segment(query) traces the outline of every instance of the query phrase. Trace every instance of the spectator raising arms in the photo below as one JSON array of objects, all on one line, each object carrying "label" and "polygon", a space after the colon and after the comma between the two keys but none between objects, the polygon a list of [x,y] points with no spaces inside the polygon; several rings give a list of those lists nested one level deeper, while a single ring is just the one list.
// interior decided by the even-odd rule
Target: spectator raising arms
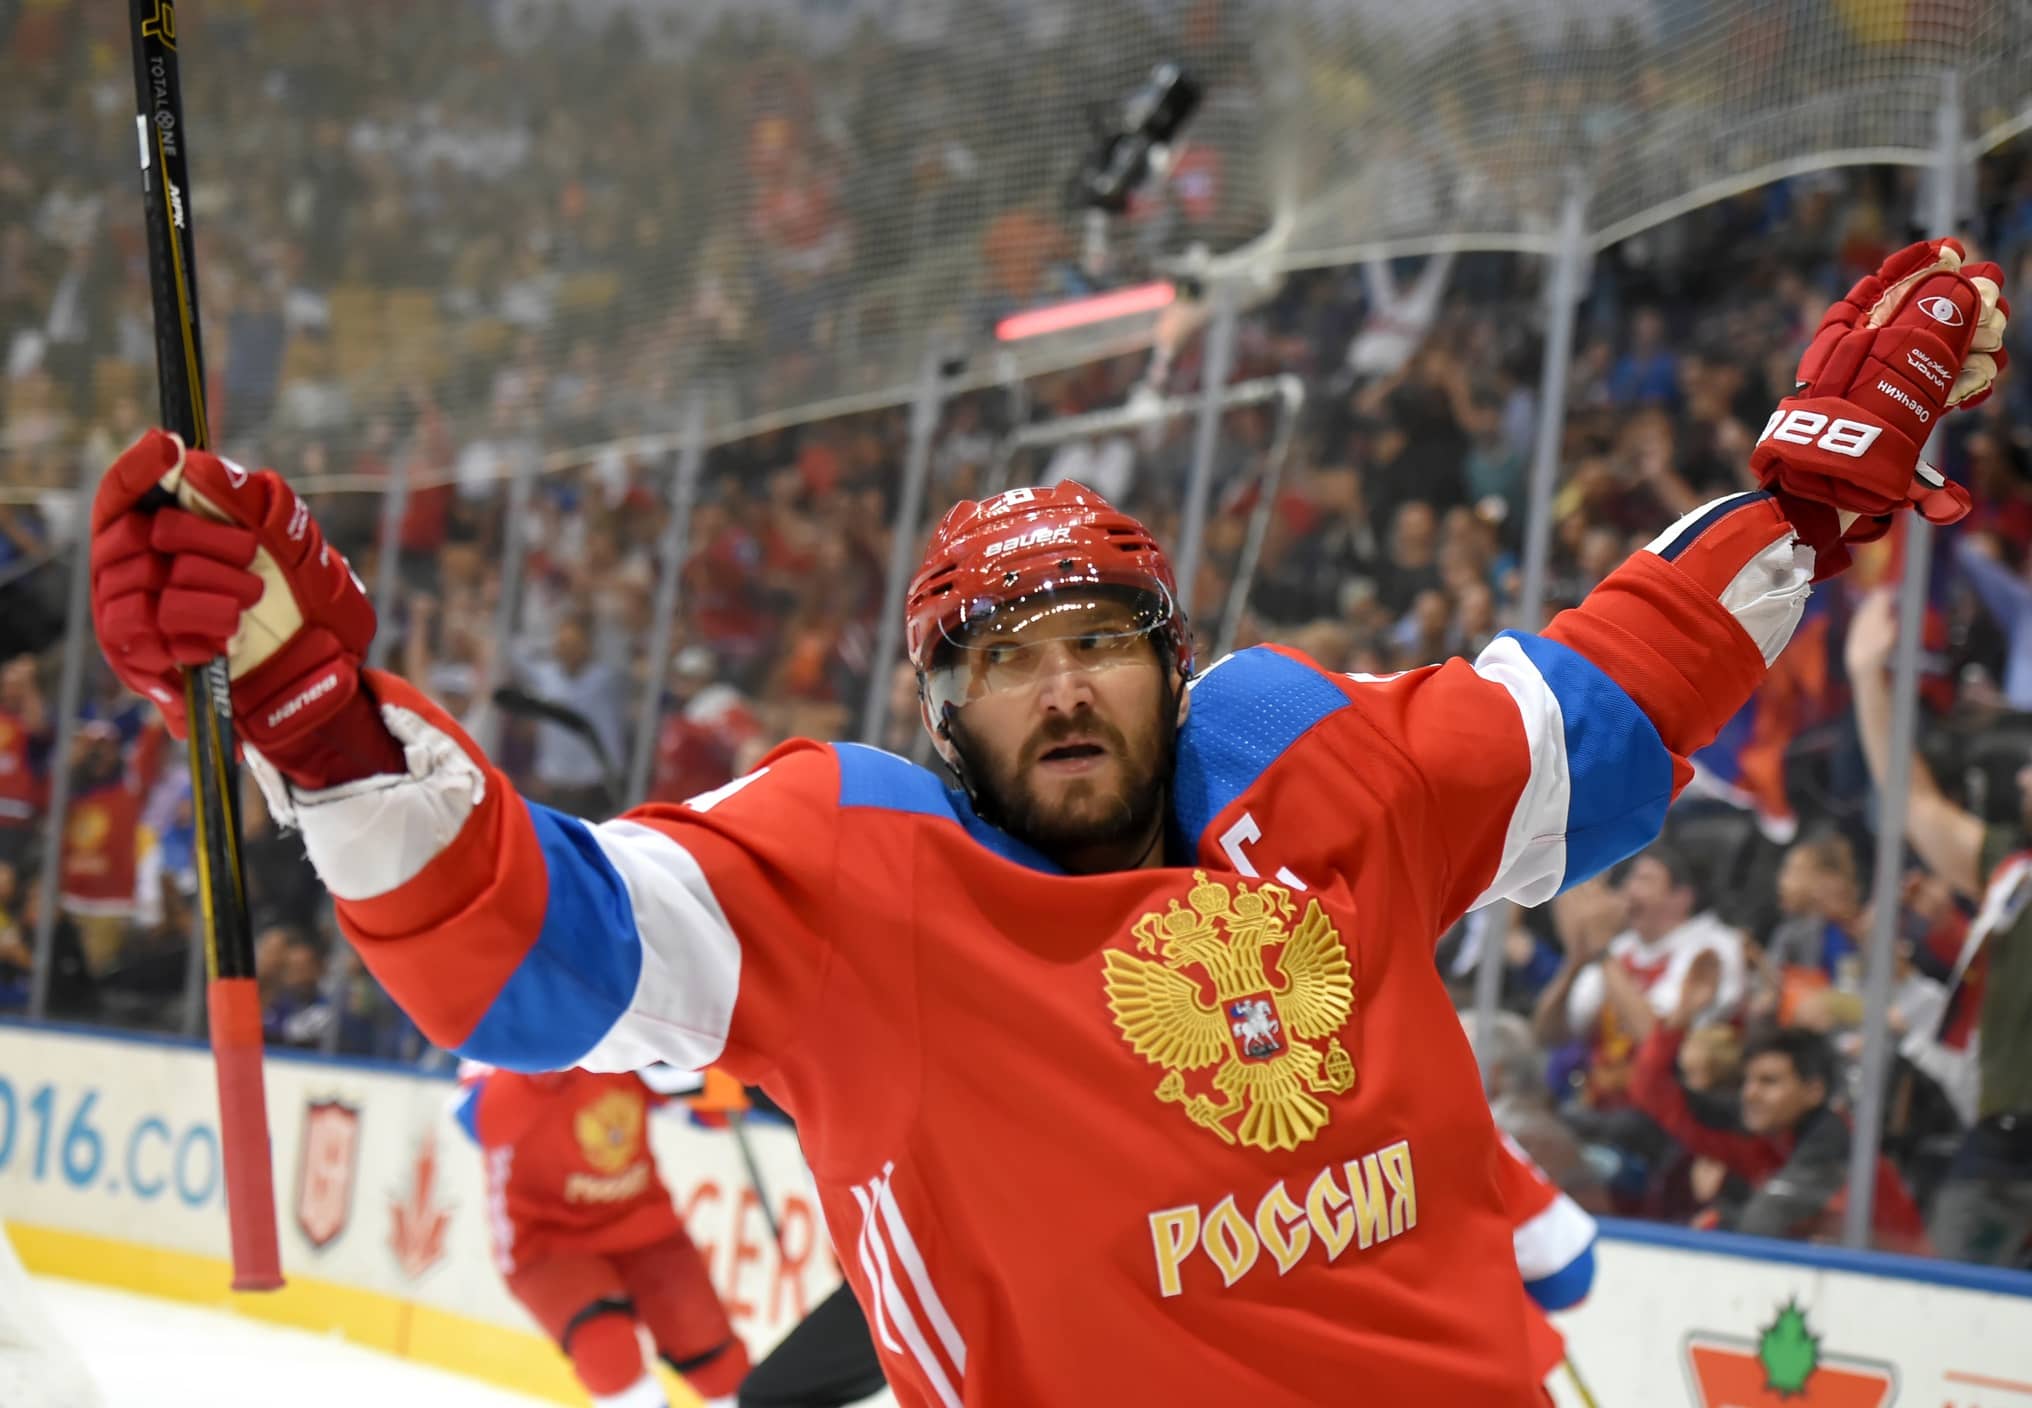
[{"label": "spectator raising arms", "polygon": [[1689,861],[1673,847],[1662,843],[1646,849],[1631,865],[1618,890],[1600,882],[1576,888],[1555,905],[1555,920],[1568,951],[1567,962],[1539,998],[1534,1020],[1540,1039],[1550,1044],[1579,1040],[1587,1046],[1587,1104],[1607,1109],[1626,1103],[1623,1091],[1632,1050],[1650,1034],[1657,1018],[1676,1009],[1687,973],[1697,958],[1712,953],[1719,966],[1719,983],[1712,1000],[1724,1015],[1739,1006],[1744,988],[1744,957],[1741,936],[1701,906]]},{"label": "spectator raising arms", "polygon": [[[1704,955],[1689,968],[1673,1010],[1658,1022],[1639,1050],[1629,1089],[1635,1104],[1699,1159],[1712,1160],[1752,1189],[1747,1201],[1738,1206],[1723,1200],[1717,1210],[1721,1224],[1750,1234],[1792,1238],[1838,1236],[1850,1139],[1848,1123],[1831,1105],[1838,1070],[1834,1052],[1823,1036],[1798,1029],[1781,1029],[1753,1039],[1744,1054],[1741,1096],[1687,1090],[1676,1071],[1686,1026],[1718,1001],[1720,959]],[[1881,1249],[1923,1253],[1926,1241],[1919,1209],[1895,1167],[1878,1156],[1872,1238]]]},{"label": "spectator raising arms", "polygon": [[[1960,1006],[1975,999],[1980,1010],[1975,1035],[1980,1077],[1977,1113],[1933,1206],[1931,1232],[1940,1253],[1960,1259],[2012,1265],[2032,1235],[2032,903],[2032,761],[2017,774],[2022,813],[2016,825],[1988,826],[1949,800],[1915,751],[1903,827],[1911,845],[1938,876],[1981,906],[1954,965],[1940,1031],[1952,1029]],[[1891,700],[1886,666],[1898,634],[1892,599],[1881,591],[1864,602],[1851,625],[1846,648],[1861,744],[1873,778],[1881,782],[1889,764]]]}]

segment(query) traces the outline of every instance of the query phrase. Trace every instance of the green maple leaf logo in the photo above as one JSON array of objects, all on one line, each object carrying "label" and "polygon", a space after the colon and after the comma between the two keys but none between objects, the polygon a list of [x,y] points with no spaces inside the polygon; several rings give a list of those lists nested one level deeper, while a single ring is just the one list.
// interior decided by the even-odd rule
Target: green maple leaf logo
[{"label": "green maple leaf logo", "polygon": [[1771,1325],[1763,1330],[1758,1343],[1758,1354],[1770,1390],[1787,1397],[1803,1394],[1811,1377],[1820,1364],[1819,1337],[1812,1333],[1796,1300],[1788,1300]]}]

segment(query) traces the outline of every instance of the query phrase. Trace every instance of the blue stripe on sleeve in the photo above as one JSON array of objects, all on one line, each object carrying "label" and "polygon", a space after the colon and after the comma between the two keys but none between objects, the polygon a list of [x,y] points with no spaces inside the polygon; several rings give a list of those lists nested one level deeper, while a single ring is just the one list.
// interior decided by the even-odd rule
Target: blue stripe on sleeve
[{"label": "blue stripe on sleeve", "polygon": [[548,872],[548,902],[538,937],[460,1050],[459,1054],[505,1068],[525,1071],[569,1068],[594,1046],[627,1010],[633,998],[642,966],[641,946],[626,886],[584,822],[529,802],[528,807]]},{"label": "blue stripe on sleeve", "polygon": [[1564,1310],[1580,1303],[1589,1293],[1595,1273],[1595,1249],[1590,1245],[1570,1263],[1547,1276],[1525,1282],[1527,1291],[1540,1306],[1549,1311]]},{"label": "blue stripe on sleeve", "polygon": [[1624,691],[1596,665],[1564,644],[1528,634],[1505,632],[1515,640],[1559,704],[1571,790],[1565,832],[1566,857],[1562,891],[1606,869],[1652,842],[1661,833],[1672,794],[1673,762],[1653,723]]}]

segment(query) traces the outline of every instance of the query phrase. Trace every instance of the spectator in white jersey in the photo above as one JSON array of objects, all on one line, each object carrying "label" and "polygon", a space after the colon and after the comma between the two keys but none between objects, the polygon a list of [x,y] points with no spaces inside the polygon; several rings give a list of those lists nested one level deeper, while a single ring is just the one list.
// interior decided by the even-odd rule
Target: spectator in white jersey
[{"label": "spectator in white jersey", "polygon": [[1627,1103],[1625,1088],[1634,1051],[1661,1017],[1675,1010],[1686,975],[1700,954],[1714,952],[1721,967],[1712,1017],[1735,1012],[1745,989],[1745,956],[1741,936],[1702,906],[1689,861],[1671,845],[1659,843],[1632,861],[1619,887],[1578,887],[1555,908],[1555,917],[1569,956],[1540,997],[1533,1020],[1540,1039],[1552,1045],[1576,1040],[1587,1047],[1586,1105],[1612,1109]]}]

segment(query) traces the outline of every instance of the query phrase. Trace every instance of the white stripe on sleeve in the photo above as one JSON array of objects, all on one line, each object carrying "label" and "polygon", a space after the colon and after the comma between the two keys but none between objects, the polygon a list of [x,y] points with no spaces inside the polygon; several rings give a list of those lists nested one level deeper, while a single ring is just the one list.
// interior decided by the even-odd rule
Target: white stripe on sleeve
[{"label": "white stripe on sleeve", "polygon": [[1566,734],[1560,701],[1513,637],[1498,637],[1482,653],[1473,666],[1479,675],[1501,685],[1512,697],[1524,726],[1530,757],[1530,775],[1511,815],[1496,876],[1470,908],[1478,908],[1506,896],[1525,906],[1542,903],[1556,892],[1566,872],[1566,825],[1571,799],[1571,780],[1566,751]]},{"label": "white stripe on sleeve", "polygon": [[1513,1239],[1520,1276],[1527,1282],[1538,1281],[1564,1270],[1583,1254],[1596,1238],[1597,1226],[1594,1219],[1566,1194],[1560,1193],[1542,1211],[1515,1228]]},{"label": "white stripe on sleeve", "polygon": [[630,1007],[578,1064],[591,1071],[632,1070],[658,1061],[694,1071],[713,1064],[723,1052],[739,987],[741,956],[738,942],[695,857],[667,833],[634,822],[617,819],[588,829],[625,885],[642,952],[642,969]]}]

